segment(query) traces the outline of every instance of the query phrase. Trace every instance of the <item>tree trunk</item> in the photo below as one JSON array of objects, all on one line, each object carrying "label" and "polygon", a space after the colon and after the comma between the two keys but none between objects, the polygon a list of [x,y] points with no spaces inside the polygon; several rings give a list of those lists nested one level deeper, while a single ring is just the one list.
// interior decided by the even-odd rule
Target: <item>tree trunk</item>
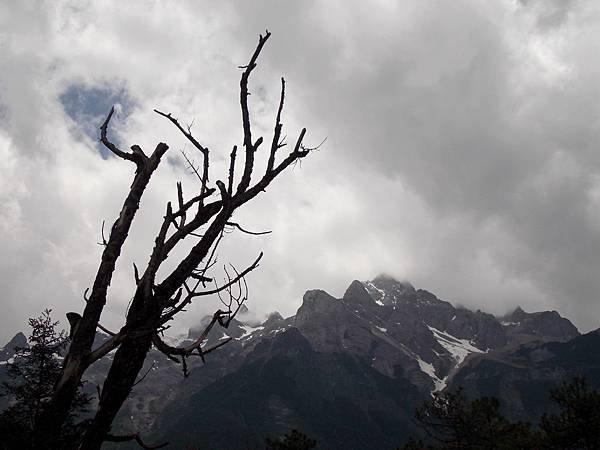
[{"label": "tree trunk", "polygon": [[151,332],[139,333],[131,332],[129,333],[136,336],[126,338],[116,352],[114,359],[103,387],[98,410],[80,445],[80,450],[99,450],[109,431],[112,423],[119,410],[129,394],[141,369],[152,342],[152,336]]},{"label": "tree trunk", "polygon": [[[73,338],[64,362],[62,374],[55,387],[53,397],[45,410],[43,419],[36,426],[37,430],[36,434],[46,438],[47,442],[38,442],[36,448],[53,448],[52,442],[58,439],[61,426],[65,421],[83,375],[90,363],[89,358],[96,333],[97,326],[106,301],[107,290],[110,285],[116,264],[121,252],[122,247],[126,240],[133,220],[139,208],[141,199],[154,171],[158,168],[162,156],[169,147],[165,144],[160,142],[150,158],[137,156],[139,160],[133,182],[118,217],[112,226],[109,238],[105,245],[100,265],[95,278],[90,297],[86,301],[86,305],[82,317],[73,333]],[[109,115],[103,126],[107,126],[113,111]]]},{"label": "tree trunk", "polygon": [[[212,266],[214,253],[227,227],[235,225],[245,232],[239,225],[228,222],[234,211],[258,195],[286,168],[308,155],[311,150],[302,144],[306,129],[302,129],[291,152],[276,165],[276,152],[286,144],[280,139],[282,126],[281,115],[285,94],[285,81],[281,79],[281,92],[273,139],[270,150],[266,171],[258,181],[251,185],[254,166],[254,155],[263,141],[263,136],[253,140],[248,105],[248,80],[263,46],[271,34],[267,31],[265,36],[260,35],[258,45],[242,75],[240,83],[240,98],[244,136],[245,158],[241,180],[234,191],[236,146],[231,153],[227,187],[220,179],[215,182],[221,199],[204,204],[217,189],[208,187],[209,151],[192,136],[189,126],[186,131],[172,115],[155,110],[158,114],[170,120],[203,155],[202,175],[189,163],[201,182],[200,194],[185,202],[180,184],[178,184],[178,209],[174,210],[169,201],[152,255],[141,279],[135,266],[136,291],[127,316],[126,325],[114,337],[118,348],[103,387],[97,413],[82,439],[79,449],[98,450],[109,434],[111,424],[134,385],[152,343],[153,334],[196,297],[225,291],[231,296],[227,311],[217,311],[215,317],[232,321],[248,293],[242,299],[242,282],[244,275],[257,267],[261,256],[245,270],[231,279],[225,268],[229,282],[211,291],[200,279],[209,280],[205,272]],[[139,146],[131,146],[131,153],[121,151],[107,139],[107,128],[114,111],[113,107],[101,128],[101,141],[113,154],[137,164],[136,175],[119,217],[112,228],[108,241],[103,238],[105,248],[92,290],[79,324],[73,332],[72,344],[64,363],[62,376],[55,387],[54,395],[46,410],[41,426],[48,440],[55,439],[66,417],[82,376],[88,365],[113,348],[103,346],[92,351],[93,341],[119,255],[147,184],[168,146],[160,142],[151,156],[147,157]],[[159,284],[155,283],[156,273],[173,248],[189,235],[201,238],[179,262],[174,270]],[[187,356],[195,349],[201,349],[202,340],[198,340],[192,347],[183,349],[166,347],[165,354]],[[237,282],[240,290],[239,297],[233,298],[230,287]],[[198,208],[191,221],[186,222],[186,216],[196,204]],[[39,442],[38,449],[54,448],[53,444]],[[185,282],[191,277],[197,281],[191,290]],[[232,311],[231,304],[236,301],[238,308]],[[128,436],[119,436],[116,440],[123,441]],[[183,287],[188,292],[182,297]],[[169,235],[171,227],[176,229]]]}]

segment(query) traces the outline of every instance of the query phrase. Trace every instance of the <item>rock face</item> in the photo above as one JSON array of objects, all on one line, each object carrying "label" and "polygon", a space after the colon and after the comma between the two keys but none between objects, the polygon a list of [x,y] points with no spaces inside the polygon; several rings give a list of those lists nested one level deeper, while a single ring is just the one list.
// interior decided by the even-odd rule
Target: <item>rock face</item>
[{"label": "rock face", "polygon": [[26,336],[22,332],[18,332],[0,351],[0,362],[5,362],[11,358],[16,352],[17,348],[28,348],[28,342]]},{"label": "rock face", "polygon": [[[401,444],[409,431],[415,432],[412,411],[434,391],[465,384],[473,387],[467,394],[475,396],[495,392],[513,408],[513,416],[521,418],[549,405],[547,393],[561,378],[550,376],[552,369],[550,347],[571,343],[579,334],[571,323],[554,312],[530,313],[519,311],[499,319],[489,314],[455,307],[425,290],[415,289],[411,284],[383,276],[367,282],[352,281],[342,298],[335,298],[320,289],[307,291],[295,316],[286,319],[274,314],[263,324],[252,327],[242,324],[245,333],[226,332],[234,338],[227,358],[219,359],[192,373],[187,390],[183,388],[155,425],[164,432],[156,434],[157,439],[166,435],[186,436],[181,430],[194,430],[187,442],[212,442],[219,435],[215,448],[229,449],[261,446],[264,437],[282,434],[292,428],[299,428],[318,440],[321,448],[391,448]],[[548,361],[548,374],[538,388],[539,396],[528,395],[532,385],[521,391],[510,389],[511,382],[517,375],[509,370],[515,362],[515,352],[531,352],[527,358],[519,357],[517,366],[534,381],[536,372],[531,370],[538,360]],[[205,405],[211,405],[211,420],[198,420]],[[207,375],[218,365],[226,375],[218,379]],[[223,426],[233,432],[219,434]],[[341,430],[332,438],[331,429]],[[496,373],[489,367],[503,367]],[[499,387],[494,388],[495,373]],[[355,417],[360,417],[360,423],[352,422]],[[534,399],[538,406],[532,406],[530,399]],[[553,373],[567,373],[558,369]]]},{"label": "rock face", "polygon": [[[167,409],[165,415],[163,438],[168,438],[175,448],[183,448],[191,443],[203,443],[203,448],[226,450],[264,447],[265,436],[277,436],[295,427],[312,436],[318,436],[319,448],[335,449],[394,448],[409,433],[415,432],[411,411],[406,407],[415,403],[419,397],[418,390],[403,378],[394,379],[384,376],[369,366],[368,362],[346,353],[323,353],[315,351],[305,336],[296,328],[291,328],[273,338],[264,340],[255,347],[242,367],[193,395],[185,407],[185,416],[179,415],[181,404]],[[207,418],[206,405],[212,405]],[[187,434],[181,433],[182,429],[189,430]]]},{"label": "rock face", "polygon": [[451,387],[462,386],[469,397],[494,396],[500,398],[504,414],[514,420],[523,420],[536,422],[543,413],[550,411],[556,406],[549,401],[549,390],[556,387],[563,381],[569,380],[576,376],[584,376],[590,385],[596,389],[600,389],[600,329],[562,342],[531,341],[513,349],[509,347],[505,350],[492,353],[473,360],[463,366],[452,380]]},{"label": "rock face", "polygon": [[[23,333],[19,332],[3,347],[0,350],[0,384],[9,381],[7,370],[7,365],[13,362],[13,358],[18,348],[28,348],[28,344],[26,336]],[[8,406],[10,399],[5,396],[0,396],[0,411]]]},{"label": "rock face", "polygon": [[[265,437],[280,435],[295,427],[317,439],[321,448],[397,448],[408,433],[414,433],[413,409],[435,391],[462,386],[470,396],[498,395],[511,417],[532,421],[548,404],[548,391],[566,377],[581,373],[600,381],[599,332],[581,336],[572,323],[554,311],[528,313],[519,308],[505,317],[497,318],[487,313],[458,308],[427,291],[386,276],[380,276],[371,281],[352,281],[341,299],[320,290],[307,291],[295,316],[284,318],[278,313],[271,313],[263,323],[248,322],[246,311],[226,329],[215,327],[206,344],[212,346],[228,339],[227,345],[210,354],[205,365],[198,358],[189,362],[190,376],[183,380],[181,369],[155,350],[150,350],[143,373],[149,372],[143,383],[136,386],[121,412],[114,432],[142,432],[157,441],[166,436],[176,448],[197,445],[203,448],[234,449],[262,447]],[[91,367],[87,374],[93,387],[101,383],[112,358],[110,354]],[[182,345],[196,340],[210,319],[206,317],[185,335],[170,339],[171,345]],[[17,337],[2,350],[7,356],[22,337]],[[99,334],[97,342],[106,338]]]},{"label": "rock face", "polygon": [[555,311],[547,311],[531,313],[527,313],[518,307],[515,311],[501,319],[501,323],[505,328],[507,336],[509,340],[518,344],[532,339],[564,342],[574,338],[579,335],[577,328],[567,319],[563,318]]},{"label": "rock face", "polygon": [[372,366],[386,376],[395,377],[401,373],[424,393],[442,390],[461,366],[471,358],[528,341],[566,341],[578,335],[577,329],[566,319],[553,312],[527,313],[517,309],[512,315],[499,319],[490,314],[455,307],[425,290],[414,288],[410,283],[398,281],[386,276],[380,276],[371,281],[361,282],[355,280],[350,285],[341,299],[335,299],[325,292],[316,290],[307,292],[293,324],[307,337],[314,349],[324,352],[346,352],[372,361]]}]

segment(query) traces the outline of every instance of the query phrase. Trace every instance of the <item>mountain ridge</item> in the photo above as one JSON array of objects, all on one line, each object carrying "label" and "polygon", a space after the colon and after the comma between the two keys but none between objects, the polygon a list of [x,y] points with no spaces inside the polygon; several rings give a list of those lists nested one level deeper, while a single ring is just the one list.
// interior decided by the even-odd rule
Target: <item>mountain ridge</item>
[{"label": "mountain ridge", "polygon": [[[182,381],[180,368],[154,349],[150,351],[142,373],[149,372],[143,383],[136,385],[120,414],[115,427],[117,431],[151,433],[158,439],[168,431],[186,433],[188,416],[198,414],[208,403],[212,414],[252,442],[263,442],[266,435],[282,434],[294,426],[311,433],[330,448],[335,448],[335,442],[345,442],[345,448],[358,448],[347,443],[373,441],[385,449],[403,433],[415,432],[412,414],[414,407],[433,393],[468,383],[470,397],[495,393],[506,400],[513,417],[524,418],[540,413],[528,400],[537,373],[546,391],[562,377],[576,372],[567,370],[566,356],[568,345],[573,342],[589,352],[590,347],[576,342],[590,343],[594,335],[581,335],[572,323],[555,311],[526,312],[519,308],[501,317],[452,305],[428,291],[388,276],[379,276],[369,281],[352,281],[340,299],[318,289],[307,290],[296,314],[286,318],[274,311],[261,323],[247,320],[247,311],[232,321],[228,328],[215,328],[205,344],[211,346],[225,339],[232,339],[226,346],[210,354],[205,365],[199,359],[189,361],[190,376]],[[362,418],[364,435],[346,427],[334,441],[312,416],[339,428],[343,424],[322,415],[324,410],[353,422],[347,411]],[[90,388],[101,384],[112,358],[110,353],[91,367],[87,374]],[[185,334],[169,342],[181,345],[198,337],[206,321],[204,317]],[[250,401],[262,407],[261,417],[272,425],[257,428],[254,436],[250,426],[257,408],[238,405]],[[201,432],[188,438],[202,442],[215,431],[214,423],[195,423]],[[336,393],[311,404],[304,401],[304,396],[317,396],[320,389]],[[224,437],[220,448],[244,448],[237,440]],[[589,367],[579,361],[585,373],[596,374],[593,355]],[[390,441],[386,436],[386,427],[397,430]],[[529,388],[511,387],[513,378]],[[312,377],[320,388],[316,388],[302,377]],[[8,344],[0,352],[5,358],[10,352]],[[0,362],[0,376],[9,358]],[[250,386],[261,395],[243,391]],[[540,403],[543,394],[538,395],[531,397]],[[218,402],[225,395],[231,402]],[[107,337],[98,333],[98,343]],[[265,385],[265,379],[271,380],[272,386]],[[531,369],[540,363],[539,372]]]}]

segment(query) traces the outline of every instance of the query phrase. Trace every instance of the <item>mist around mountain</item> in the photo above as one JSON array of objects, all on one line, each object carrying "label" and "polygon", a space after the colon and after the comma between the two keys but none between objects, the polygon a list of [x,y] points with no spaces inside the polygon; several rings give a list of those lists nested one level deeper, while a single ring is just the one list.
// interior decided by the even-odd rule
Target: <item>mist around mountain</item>
[{"label": "mist around mountain", "polygon": [[[397,448],[411,435],[420,435],[414,420],[414,409],[436,392],[462,387],[468,397],[494,396],[500,399],[504,414],[511,419],[535,422],[553,407],[547,393],[563,381],[576,376],[585,376],[596,389],[600,379],[600,330],[581,335],[575,326],[556,311],[526,312],[519,308],[503,317],[456,307],[431,293],[387,276],[380,276],[368,282],[352,281],[342,298],[336,298],[321,290],[308,290],[295,316],[284,318],[275,311],[262,323],[244,320],[251,316],[243,313],[226,329],[215,329],[208,339],[207,346],[232,337],[228,344],[208,356],[205,365],[199,359],[192,362],[190,376],[183,379],[181,368],[154,350],[150,351],[142,374],[147,374],[142,382],[136,385],[115,425],[115,431],[140,432],[157,441],[169,441],[173,449],[196,445],[204,449],[232,449],[263,448],[266,438],[282,435],[296,428],[317,440],[317,448],[332,449]],[[102,381],[111,359],[110,354],[90,367],[87,386],[91,392]],[[22,336],[18,335],[0,351],[0,378],[16,344],[22,344]],[[196,337],[203,328],[204,318],[185,335],[171,342],[181,344]],[[99,344],[106,337],[99,333],[97,339]]]}]

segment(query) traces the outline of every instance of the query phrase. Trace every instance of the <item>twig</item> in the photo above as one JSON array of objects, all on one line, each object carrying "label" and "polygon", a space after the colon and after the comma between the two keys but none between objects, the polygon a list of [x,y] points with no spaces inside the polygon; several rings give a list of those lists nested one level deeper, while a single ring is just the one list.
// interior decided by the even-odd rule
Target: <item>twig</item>
[{"label": "twig", "polygon": [[130,153],[124,152],[111,142],[107,139],[107,129],[110,121],[114,112],[114,107],[113,105],[107,117],[103,123],[100,128],[101,132],[101,136],[100,140],[106,148],[107,148],[114,154],[122,158],[133,162],[139,164],[143,162],[139,153]]},{"label": "twig", "polygon": [[238,229],[244,233],[252,235],[262,235],[272,233],[272,231],[270,230],[259,232],[253,232],[245,229],[241,227],[238,223],[232,222],[226,222],[226,225],[234,227]]}]

